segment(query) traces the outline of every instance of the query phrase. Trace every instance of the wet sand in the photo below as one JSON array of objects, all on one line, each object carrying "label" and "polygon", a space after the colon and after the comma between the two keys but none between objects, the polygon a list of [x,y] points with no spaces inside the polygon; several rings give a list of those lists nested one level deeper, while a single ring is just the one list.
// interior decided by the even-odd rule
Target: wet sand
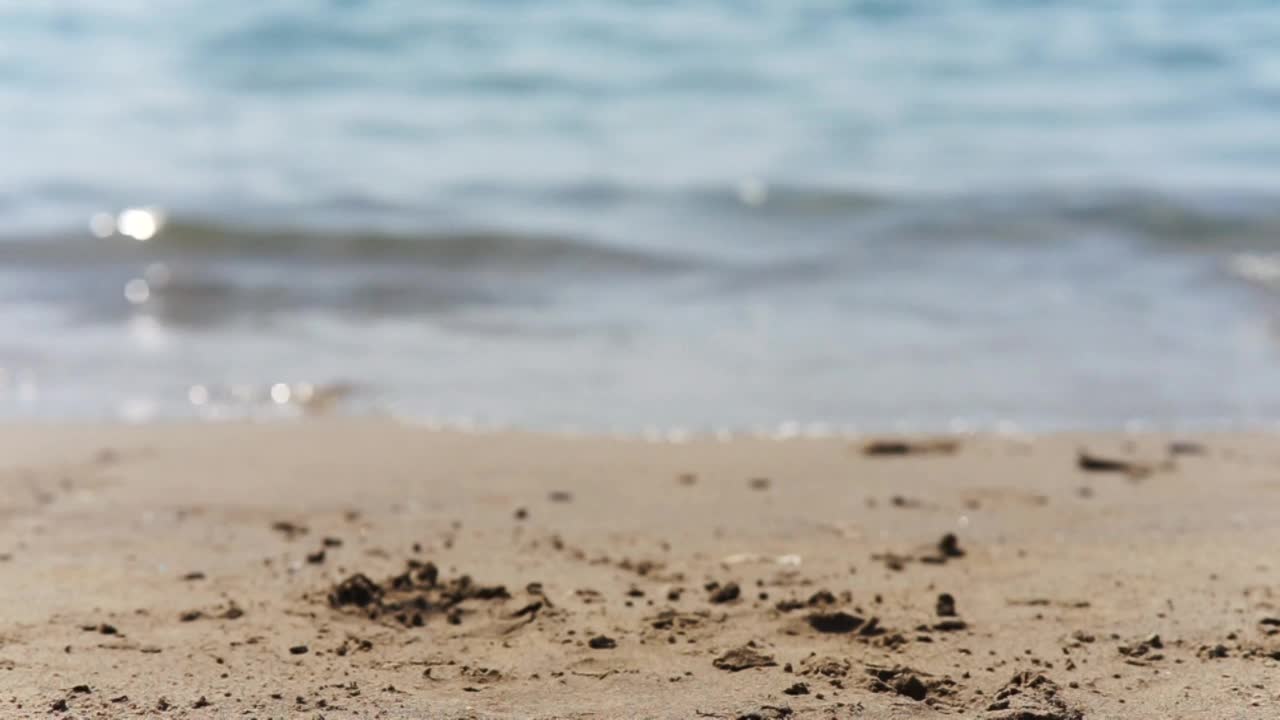
[{"label": "wet sand", "polygon": [[1091,718],[1273,718],[1280,715],[1280,440],[1265,435],[977,437],[946,444],[881,443],[873,454],[851,439],[698,441],[680,444],[508,434],[463,436],[377,421],[320,421],[293,425],[7,426],[0,438],[0,717],[175,717],[904,718],[942,716],[1009,720]]}]

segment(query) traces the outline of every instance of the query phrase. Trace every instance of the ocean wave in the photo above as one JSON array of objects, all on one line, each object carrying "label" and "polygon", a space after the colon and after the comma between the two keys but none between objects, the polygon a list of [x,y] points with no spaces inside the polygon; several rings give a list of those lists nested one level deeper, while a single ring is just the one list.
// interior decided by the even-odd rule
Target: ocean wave
[{"label": "ocean wave", "polygon": [[937,196],[910,202],[883,203],[873,235],[904,241],[919,238],[964,241],[1022,242],[1074,242],[1084,238],[1107,237],[1184,249],[1217,247],[1227,249],[1271,246],[1280,240],[1280,199],[1268,193],[1236,192],[1187,193],[1121,189],[1120,190],[1042,190],[1019,192]]},{"label": "ocean wave", "polygon": [[[103,238],[81,231],[36,235],[20,231],[0,239],[0,262],[108,263],[190,256],[245,260],[292,260],[316,264],[379,263],[430,267],[463,272],[558,272],[659,274],[735,268],[735,248],[763,242],[782,251],[769,257],[785,264],[788,246],[807,261],[825,250],[839,254],[853,240],[910,244],[914,242],[1073,242],[1083,238],[1110,237],[1185,248],[1218,248],[1233,252],[1267,250],[1280,242],[1280,197],[1260,192],[1167,192],[1125,189],[981,191],[965,194],[900,194],[858,189],[774,185],[747,179],[735,186],[654,190],[604,182],[530,188],[472,184],[449,195],[459,207],[470,208],[453,230],[416,222],[395,206],[395,230],[384,229],[376,203],[366,201],[367,213],[281,209],[251,217],[296,216],[319,223],[313,226],[223,221],[214,213],[163,218],[154,236],[141,243],[118,234]],[[489,226],[473,218],[488,213],[518,228],[526,217],[542,217],[524,230]],[[368,224],[342,228],[321,224],[337,216]],[[545,230],[547,216],[566,231]]]},{"label": "ocean wave", "polygon": [[450,270],[556,270],[630,272],[658,272],[679,270],[697,264],[695,257],[624,247],[568,235],[477,230],[400,233],[381,231],[254,227],[179,217],[164,220],[153,237],[141,242],[118,235],[105,238],[66,234],[32,239],[27,236],[0,240],[0,262],[64,260],[77,263],[123,261],[149,257],[184,256],[245,259],[288,259],[312,262],[386,262],[430,266]]}]

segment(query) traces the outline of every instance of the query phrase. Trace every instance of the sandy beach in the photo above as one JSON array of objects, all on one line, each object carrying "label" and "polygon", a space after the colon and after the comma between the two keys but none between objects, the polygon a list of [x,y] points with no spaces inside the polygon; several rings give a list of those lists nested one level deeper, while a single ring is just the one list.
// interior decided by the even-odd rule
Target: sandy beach
[{"label": "sandy beach", "polygon": [[0,5],[0,719],[769,720],[1280,720],[1280,0],[697,2],[32,1]]},{"label": "sandy beach", "polygon": [[907,718],[941,716],[1011,720],[1098,718],[1273,718],[1280,714],[1280,613],[1275,552],[1280,543],[1280,442],[1266,435],[966,437],[950,442],[883,443],[867,454],[866,439],[698,440],[678,444],[595,438],[437,432],[386,421],[337,420],[301,423],[5,427],[0,437],[0,717],[653,718]]}]

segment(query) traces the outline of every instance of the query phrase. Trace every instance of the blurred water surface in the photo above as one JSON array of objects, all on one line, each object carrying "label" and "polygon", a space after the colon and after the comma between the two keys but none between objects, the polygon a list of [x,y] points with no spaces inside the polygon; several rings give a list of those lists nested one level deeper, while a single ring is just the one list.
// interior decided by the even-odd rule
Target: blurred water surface
[{"label": "blurred water surface", "polygon": [[1280,248],[1280,9],[1267,0],[837,0],[539,1],[94,0],[47,2],[0,0],[0,415],[15,418],[148,418],[296,413],[303,404],[477,423],[592,429],[773,427],[789,422],[868,427],[1106,427],[1137,420],[1164,425],[1270,422],[1280,410],[1280,377],[1274,328]]}]

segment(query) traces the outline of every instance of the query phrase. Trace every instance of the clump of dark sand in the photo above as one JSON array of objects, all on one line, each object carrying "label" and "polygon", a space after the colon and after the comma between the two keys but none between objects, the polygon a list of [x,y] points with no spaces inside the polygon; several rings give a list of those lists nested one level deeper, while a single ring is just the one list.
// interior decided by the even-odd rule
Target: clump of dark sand
[{"label": "clump of dark sand", "polygon": [[951,439],[934,439],[912,440],[882,439],[871,441],[864,445],[862,451],[864,455],[875,457],[920,455],[947,455],[954,454],[959,448],[959,442]]},{"label": "clump of dark sand", "polygon": [[1070,707],[1060,695],[1060,687],[1044,675],[1030,671],[1017,672],[997,693],[994,700],[987,708],[986,720],[1024,720],[1031,718],[1038,720],[1083,720],[1082,711]]},{"label": "clump of dark sand", "polygon": [[899,665],[890,667],[871,665],[865,669],[869,676],[868,685],[873,692],[892,692],[919,702],[952,695],[956,692],[956,683],[947,677],[939,678],[911,668]]},{"label": "clump of dark sand", "polygon": [[440,579],[438,568],[432,563],[409,560],[405,571],[377,584],[364,574],[356,573],[334,586],[328,595],[328,603],[336,609],[363,614],[371,619],[392,619],[404,626],[423,626],[431,616],[443,615],[453,624],[461,623],[463,603],[470,600],[506,600],[511,596],[503,585],[482,585],[474,582],[470,576],[464,575],[446,581]]},{"label": "clump of dark sand", "polygon": [[1084,451],[1079,451],[1077,458],[1077,467],[1084,472],[1125,474],[1134,478],[1141,478],[1151,474],[1156,469],[1153,465],[1124,459],[1105,457],[1097,455]]},{"label": "clump of dark sand", "polygon": [[766,655],[749,644],[728,651],[715,659],[712,663],[716,668],[732,672],[736,672],[750,668],[774,666],[777,664],[772,656]]},{"label": "clump of dark sand", "polygon": [[923,563],[939,565],[944,564],[953,559],[962,557],[966,554],[964,550],[960,548],[957,537],[952,533],[946,533],[939,541],[934,551],[919,555],[918,560]]}]

